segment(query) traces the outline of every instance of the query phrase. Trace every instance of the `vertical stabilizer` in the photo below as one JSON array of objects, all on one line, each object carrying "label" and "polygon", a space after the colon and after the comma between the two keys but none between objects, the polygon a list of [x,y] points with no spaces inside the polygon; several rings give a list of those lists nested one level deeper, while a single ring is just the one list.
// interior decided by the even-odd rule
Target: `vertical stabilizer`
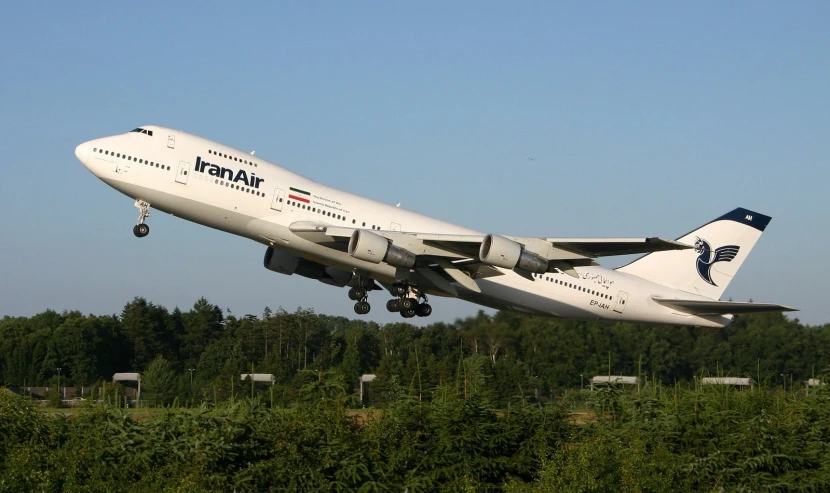
[{"label": "vertical stabilizer", "polygon": [[772,218],[740,207],[679,238],[679,242],[694,245],[694,249],[680,250],[650,253],[618,269],[618,271],[677,289],[696,294],[715,300],[719,299]]}]

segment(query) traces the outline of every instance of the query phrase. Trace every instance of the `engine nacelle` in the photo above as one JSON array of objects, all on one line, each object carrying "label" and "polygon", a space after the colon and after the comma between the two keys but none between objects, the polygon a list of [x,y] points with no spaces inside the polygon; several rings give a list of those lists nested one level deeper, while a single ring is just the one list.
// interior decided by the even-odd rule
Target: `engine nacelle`
[{"label": "engine nacelle", "polygon": [[350,239],[348,247],[348,253],[355,258],[366,261],[378,264],[384,262],[396,267],[401,267],[410,268],[414,266],[417,257],[412,253],[404,249],[391,244],[388,239],[384,237],[365,230],[355,230]]},{"label": "engine nacelle", "polygon": [[480,248],[479,257],[482,262],[487,264],[509,269],[519,268],[534,273],[540,274],[548,271],[549,262],[546,258],[531,252],[527,251],[518,243],[501,236],[488,234],[483,241]]},{"label": "engine nacelle", "polygon": [[329,278],[324,265],[305,259],[295,255],[277,250],[272,247],[268,247],[265,254],[264,261],[264,267],[269,270],[287,275],[297,274],[301,276],[313,279],[318,279]]}]

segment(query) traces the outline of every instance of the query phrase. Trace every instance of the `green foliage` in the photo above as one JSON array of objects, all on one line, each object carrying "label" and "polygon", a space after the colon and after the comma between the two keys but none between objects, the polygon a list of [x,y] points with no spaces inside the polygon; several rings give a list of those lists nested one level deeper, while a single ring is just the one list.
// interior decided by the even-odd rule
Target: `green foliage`
[{"label": "green foliage", "polygon": [[[33,316],[0,318],[0,383],[56,387],[58,367],[62,386],[77,387],[95,382],[103,403],[66,418],[42,416],[19,397],[0,392],[0,491],[71,490],[106,491],[123,489],[209,491],[315,490],[416,491],[445,490],[579,491],[746,490],[828,490],[830,394],[821,388],[805,396],[802,382],[830,367],[830,326],[811,327],[777,314],[739,317],[725,330],[551,320],[503,312],[417,327],[406,323],[378,324],[316,314],[310,310],[265,310],[262,316],[236,316],[201,298],[187,311],[171,310],[137,297],[125,306],[120,317],[49,311]],[[109,382],[114,371],[143,371],[142,399],[168,408],[135,420],[124,409],[124,387]],[[752,376],[761,386],[753,391],[694,387],[694,375]],[[611,386],[576,392],[590,377],[609,373],[639,376],[648,383],[637,390]],[[367,385],[369,411],[354,415],[359,375],[376,373],[377,379]],[[242,383],[238,375],[252,371],[276,375],[276,385]],[[581,414],[569,415],[564,404],[578,405]],[[197,409],[175,409],[174,402]]]},{"label": "green foliage", "polygon": [[147,401],[151,405],[161,405],[163,406],[171,404],[177,392],[178,384],[176,376],[169,362],[161,356],[157,356],[149,365],[146,371],[142,373],[142,400]]},{"label": "green foliage", "polygon": [[[267,408],[257,399],[246,399],[211,409],[169,408],[134,418],[125,409],[112,406],[90,406],[67,418],[39,412],[24,398],[0,389],[0,491],[180,491],[310,491],[397,491],[474,490],[594,492],[729,491],[825,491],[830,485],[830,390],[820,389],[805,397],[776,391],[738,391],[726,389],[648,386],[640,392],[620,391],[607,395],[593,394],[603,406],[585,422],[576,422],[563,407],[515,402],[499,409],[482,391],[463,394],[463,384],[438,388],[429,402],[406,396],[381,409],[356,416],[345,411],[346,395],[337,374],[308,374],[301,402],[290,408]],[[600,412],[610,399],[614,413]]]}]

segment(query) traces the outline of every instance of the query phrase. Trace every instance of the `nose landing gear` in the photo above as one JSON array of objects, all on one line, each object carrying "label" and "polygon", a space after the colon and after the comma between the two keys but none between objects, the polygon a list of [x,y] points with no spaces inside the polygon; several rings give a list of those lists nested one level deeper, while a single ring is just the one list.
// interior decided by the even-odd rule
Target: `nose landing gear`
[{"label": "nose landing gear", "polygon": [[149,233],[149,226],[145,224],[145,219],[150,216],[149,210],[150,204],[147,202],[140,199],[136,199],[134,206],[140,210],[139,217],[136,224],[133,229],[134,235],[139,238],[146,237]]}]

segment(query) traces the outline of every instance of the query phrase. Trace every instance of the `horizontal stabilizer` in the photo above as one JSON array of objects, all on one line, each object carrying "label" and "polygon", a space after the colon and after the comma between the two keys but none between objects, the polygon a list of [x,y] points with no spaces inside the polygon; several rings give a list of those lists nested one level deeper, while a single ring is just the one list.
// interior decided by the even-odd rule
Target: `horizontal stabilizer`
[{"label": "horizontal stabilizer", "polygon": [[740,302],[726,301],[692,300],[684,300],[664,298],[653,296],[652,299],[659,304],[687,313],[697,315],[715,315],[738,314],[791,311],[798,311],[796,309],[782,305],[769,303]]},{"label": "horizontal stabilizer", "polygon": [[656,237],[648,237],[646,238],[546,238],[545,240],[557,248],[582,254],[589,257],[599,257],[651,253],[666,251],[693,249],[692,245],[673,240]]}]

